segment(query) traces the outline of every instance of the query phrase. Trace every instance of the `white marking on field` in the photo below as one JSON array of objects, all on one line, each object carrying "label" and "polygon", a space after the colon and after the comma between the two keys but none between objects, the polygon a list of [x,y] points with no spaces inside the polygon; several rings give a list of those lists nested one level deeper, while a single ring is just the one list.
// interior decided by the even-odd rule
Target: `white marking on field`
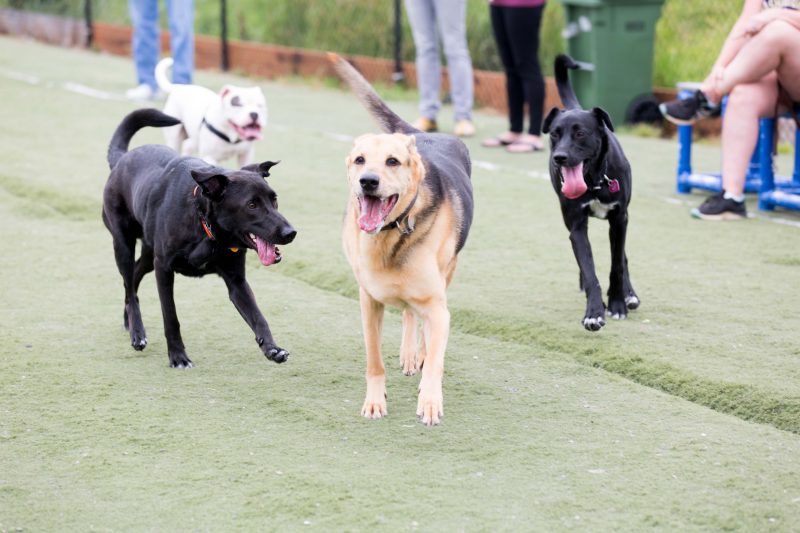
[{"label": "white marking on field", "polygon": [[759,220],[764,220],[778,224],[785,225],[797,228],[800,228],[800,221],[791,220],[783,218],[775,217],[769,217],[756,215],[755,219],[756,218],[761,219]]},{"label": "white marking on field", "polygon": [[41,81],[38,77],[24,73],[16,71],[4,69],[0,69],[0,73],[5,77],[14,80],[19,81],[33,85],[37,85],[41,83]]},{"label": "white marking on field", "polygon": [[546,181],[550,181],[550,177],[548,173],[546,173],[535,171],[530,171],[526,174],[531,177],[532,177]]},{"label": "white marking on field", "polygon": [[349,143],[353,141],[355,137],[351,135],[339,133],[331,132],[323,132],[323,136],[327,137],[336,141],[347,143]]},{"label": "white marking on field", "polygon": [[675,198],[669,197],[662,197],[662,200],[666,202],[667,203],[675,205],[688,205],[688,202]]},{"label": "white marking on field", "polygon": [[72,82],[66,82],[61,86],[67,91],[98,99],[107,100],[126,100],[122,96],[83,85]]},{"label": "white marking on field", "polygon": [[492,172],[496,171],[500,171],[502,167],[494,163],[485,161],[477,160],[473,160],[473,166]]},{"label": "white marking on field", "polygon": [[526,171],[514,167],[510,167],[487,161],[479,160],[472,160],[473,167],[491,172],[502,173],[506,174],[511,173],[520,174],[546,181],[550,180],[548,173],[537,171]]}]

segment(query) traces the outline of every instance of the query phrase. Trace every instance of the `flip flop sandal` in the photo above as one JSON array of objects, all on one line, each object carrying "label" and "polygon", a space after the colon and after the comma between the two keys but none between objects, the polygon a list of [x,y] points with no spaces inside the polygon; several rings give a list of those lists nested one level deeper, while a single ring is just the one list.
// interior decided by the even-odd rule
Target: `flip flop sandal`
[{"label": "flip flop sandal", "polygon": [[514,141],[508,141],[503,139],[499,137],[493,137],[484,140],[481,142],[481,146],[486,147],[500,147],[512,145]]},{"label": "flip flop sandal", "polygon": [[505,150],[511,153],[529,153],[541,151],[544,151],[544,146],[528,142],[522,141],[517,141],[507,145]]}]

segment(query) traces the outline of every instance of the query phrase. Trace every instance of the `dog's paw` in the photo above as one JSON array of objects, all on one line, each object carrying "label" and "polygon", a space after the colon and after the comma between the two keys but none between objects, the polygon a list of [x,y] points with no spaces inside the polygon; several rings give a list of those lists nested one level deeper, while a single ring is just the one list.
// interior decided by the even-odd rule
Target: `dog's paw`
[{"label": "dog's paw", "polygon": [[621,300],[609,300],[607,312],[608,316],[615,320],[623,320],[627,317],[627,313],[628,309],[625,301]]},{"label": "dog's paw", "polygon": [[361,415],[366,418],[371,419],[379,419],[388,415],[386,397],[385,380],[381,378],[368,379],[367,382],[367,391],[364,403],[361,410]]},{"label": "dog's paw", "polygon": [[422,424],[428,426],[439,425],[443,416],[443,396],[441,386],[441,382],[429,384],[423,380],[420,385],[420,389],[418,395],[418,403],[416,413]]},{"label": "dog's paw", "polygon": [[583,325],[587,330],[592,331],[597,331],[601,329],[606,323],[604,318],[601,313],[599,316],[585,316],[583,320]]},{"label": "dog's paw", "polygon": [[407,376],[411,376],[416,374],[419,369],[416,359],[417,354],[411,351],[406,351],[406,353],[401,352],[400,358],[400,362],[403,374]]},{"label": "dog's paw", "polygon": [[137,351],[142,351],[147,346],[148,342],[147,337],[143,334],[131,333],[131,344],[133,348]]},{"label": "dog's paw", "polygon": [[193,363],[188,357],[185,352],[169,352],[170,367],[180,369],[184,369],[193,368]]},{"label": "dog's paw", "polygon": [[264,351],[264,355],[270,360],[274,362],[279,364],[285,362],[288,358],[290,354],[287,350],[277,347],[272,347],[274,348],[269,348]]},{"label": "dog's paw", "polygon": [[272,343],[271,339],[267,340],[263,337],[256,337],[256,340],[266,358],[279,364],[285,362],[290,355],[288,351],[281,348]]},{"label": "dog's paw", "polygon": [[629,294],[625,299],[625,303],[628,309],[633,310],[638,308],[641,302],[636,294]]}]

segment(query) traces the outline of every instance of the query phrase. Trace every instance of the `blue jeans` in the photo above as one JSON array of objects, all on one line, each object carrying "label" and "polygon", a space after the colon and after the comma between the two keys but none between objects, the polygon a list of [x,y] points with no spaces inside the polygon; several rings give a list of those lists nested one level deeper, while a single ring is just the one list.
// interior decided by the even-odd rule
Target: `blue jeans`
[{"label": "blue jeans", "polygon": [[439,37],[441,36],[448,68],[451,97],[453,101],[455,120],[471,119],[473,103],[473,79],[472,66],[466,39],[466,0],[405,0],[405,5],[411,27],[416,49],[416,62],[418,87],[420,94],[420,113],[426,118],[435,119],[441,106],[440,93],[441,69],[439,51]]},{"label": "blue jeans", "polygon": [[[158,88],[154,74],[155,67],[160,57],[160,37],[158,0],[129,0],[129,9],[133,27],[132,49],[139,84],[148,84],[154,91]],[[174,62],[173,69],[173,83],[191,84],[194,67],[194,0],[167,0],[166,3],[171,42],[171,51]]]}]

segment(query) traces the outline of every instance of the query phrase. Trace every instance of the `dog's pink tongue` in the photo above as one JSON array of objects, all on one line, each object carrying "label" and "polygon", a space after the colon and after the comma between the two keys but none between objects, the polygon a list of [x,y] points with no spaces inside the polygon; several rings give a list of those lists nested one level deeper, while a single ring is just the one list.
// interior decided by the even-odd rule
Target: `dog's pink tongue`
[{"label": "dog's pink tongue", "polygon": [[230,121],[230,124],[234,129],[240,138],[250,141],[251,140],[260,140],[262,137],[261,128],[260,124],[256,123],[255,122],[244,126],[240,126],[232,121]]},{"label": "dog's pink tongue", "polygon": [[562,192],[568,199],[574,199],[579,197],[585,193],[588,188],[584,180],[582,169],[583,167],[583,162],[574,167],[561,167],[561,172],[563,177]]},{"label": "dog's pink tongue", "polygon": [[379,198],[371,196],[363,196],[359,198],[360,206],[360,210],[359,225],[362,230],[368,233],[376,231],[383,221],[382,202]]},{"label": "dog's pink tongue", "polygon": [[243,128],[243,137],[247,140],[259,140],[262,138],[261,129],[260,127],[247,126]]},{"label": "dog's pink tongue", "polygon": [[257,252],[260,260],[264,266],[269,266],[275,263],[277,257],[275,245],[265,241],[259,237],[256,237]]}]

